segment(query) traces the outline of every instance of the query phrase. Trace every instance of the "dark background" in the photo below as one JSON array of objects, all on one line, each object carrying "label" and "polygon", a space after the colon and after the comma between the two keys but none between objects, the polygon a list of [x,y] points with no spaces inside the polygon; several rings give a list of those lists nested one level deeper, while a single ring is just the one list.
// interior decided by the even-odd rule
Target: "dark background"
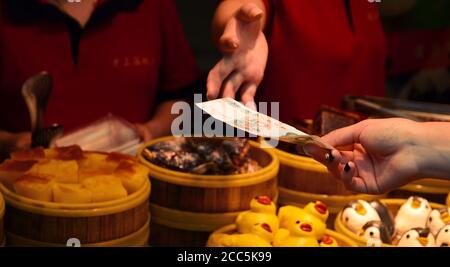
[{"label": "dark background", "polygon": [[191,47],[197,59],[197,63],[202,70],[206,72],[220,59],[220,54],[218,54],[211,40],[210,31],[211,33],[211,23],[218,0],[176,0],[180,16],[184,26],[187,37],[191,45]]}]

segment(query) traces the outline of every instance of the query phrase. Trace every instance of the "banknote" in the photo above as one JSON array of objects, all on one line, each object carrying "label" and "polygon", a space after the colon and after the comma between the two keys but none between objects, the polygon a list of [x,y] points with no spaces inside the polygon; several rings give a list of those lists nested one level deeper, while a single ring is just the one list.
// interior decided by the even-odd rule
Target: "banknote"
[{"label": "banknote", "polygon": [[214,100],[200,103],[195,103],[197,107],[209,114],[214,118],[236,128],[254,135],[268,138],[277,139],[286,142],[300,145],[304,145],[308,143],[313,143],[327,150],[331,150],[334,148],[324,142],[317,136],[307,134],[287,124],[281,122],[269,116],[246,107],[246,106],[231,98],[222,98]]}]

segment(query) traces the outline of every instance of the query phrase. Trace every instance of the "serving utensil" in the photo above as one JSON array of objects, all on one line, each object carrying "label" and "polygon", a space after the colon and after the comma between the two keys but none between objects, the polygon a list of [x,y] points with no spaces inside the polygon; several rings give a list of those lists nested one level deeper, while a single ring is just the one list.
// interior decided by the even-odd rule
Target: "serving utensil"
[{"label": "serving utensil", "polygon": [[53,87],[53,80],[50,74],[44,71],[27,79],[23,85],[21,92],[29,111],[31,125],[32,141],[32,147],[42,146],[44,147],[48,147],[53,144],[55,139],[62,135],[63,127],[56,124],[46,128],[43,128],[43,114],[47,107]]}]

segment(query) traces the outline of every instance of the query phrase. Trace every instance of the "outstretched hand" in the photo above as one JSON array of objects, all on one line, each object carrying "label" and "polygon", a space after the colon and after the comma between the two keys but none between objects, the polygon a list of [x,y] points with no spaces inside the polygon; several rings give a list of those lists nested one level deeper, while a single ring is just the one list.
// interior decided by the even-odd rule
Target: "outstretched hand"
[{"label": "outstretched hand", "polygon": [[218,48],[224,55],[223,57],[210,72],[207,81],[207,95],[210,100],[214,99],[220,96],[224,97],[235,98],[238,91],[240,92],[241,100],[245,105],[255,109],[254,97],[257,89],[263,78],[268,56],[268,45],[262,29],[261,17],[263,16],[263,11],[256,5],[252,3],[247,3],[242,6],[226,24],[224,31],[219,41]]}]

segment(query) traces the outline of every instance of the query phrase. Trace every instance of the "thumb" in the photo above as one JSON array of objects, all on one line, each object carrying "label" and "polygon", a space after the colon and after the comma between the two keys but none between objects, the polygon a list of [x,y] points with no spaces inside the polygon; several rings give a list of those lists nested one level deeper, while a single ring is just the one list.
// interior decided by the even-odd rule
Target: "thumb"
[{"label": "thumb", "polygon": [[263,16],[264,12],[257,5],[253,3],[246,3],[240,8],[236,14],[236,17],[240,20],[241,20],[245,22],[252,22],[260,20]]}]

